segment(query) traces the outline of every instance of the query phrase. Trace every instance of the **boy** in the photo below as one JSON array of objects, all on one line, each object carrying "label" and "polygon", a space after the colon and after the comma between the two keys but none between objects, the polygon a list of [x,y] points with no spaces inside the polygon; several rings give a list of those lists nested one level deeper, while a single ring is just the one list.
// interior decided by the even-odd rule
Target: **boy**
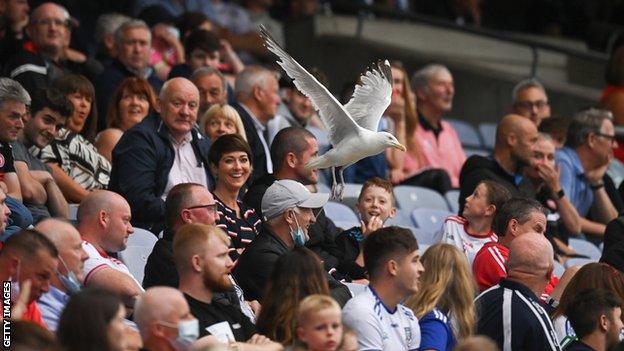
[{"label": "boy", "polygon": [[298,341],[306,347],[297,350],[318,351],[335,351],[340,347],[343,334],[343,326],[340,305],[329,296],[315,294],[317,295],[311,295],[302,300],[297,310],[297,325],[296,332]]},{"label": "boy", "polygon": [[472,265],[475,255],[486,242],[496,242],[498,238],[491,228],[495,213],[503,204],[511,198],[511,194],[505,187],[491,180],[484,180],[478,184],[473,193],[466,198],[466,202],[461,216],[450,216],[446,219],[442,230],[437,236],[441,238],[441,242],[454,245],[467,256],[470,265]]},{"label": "boy", "polygon": [[353,280],[366,278],[366,272],[363,259],[362,244],[365,238],[372,232],[382,227],[386,220],[396,215],[395,199],[392,185],[389,181],[376,177],[365,182],[358,198],[357,209],[361,218],[361,226],[352,228],[342,232],[336,238],[336,242],[339,251],[337,254],[339,261],[337,268],[338,272],[347,276]]}]

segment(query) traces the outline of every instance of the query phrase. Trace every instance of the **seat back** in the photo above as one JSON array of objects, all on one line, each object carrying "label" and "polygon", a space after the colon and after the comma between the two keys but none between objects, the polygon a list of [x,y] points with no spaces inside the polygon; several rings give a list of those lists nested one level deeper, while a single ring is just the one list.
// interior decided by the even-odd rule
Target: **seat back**
[{"label": "seat back", "polygon": [[417,208],[426,208],[444,210],[448,210],[448,203],[442,195],[435,191],[427,188],[415,186],[400,185],[400,186],[395,187],[394,191],[398,207],[405,212],[410,213]]},{"label": "seat back", "polygon": [[346,223],[359,223],[359,219],[357,215],[347,206],[341,203],[330,201],[323,207],[326,216],[335,222]]},{"label": "seat back", "polygon": [[446,192],[445,197],[447,201],[449,208],[450,211],[456,214],[458,214],[459,208],[459,201],[460,191],[458,190],[453,189]]},{"label": "seat back", "polygon": [[478,129],[481,137],[483,141],[483,147],[488,149],[493,150],[495,145],[496,134],[497,124],[484,122],[484,123],[479,124]]},{"label": "seat back", "polygon": [[129,236],[126,249],[119,253],[119,257],[126,265],[132,274],[139,283],[142,283],[144,276],[144,269],[148,258],[152,251],[154,246],[158,240],[156,235],[149,231],[144,229],[135,227],[133,234]]},{"label": "seat back", "polygon": [[476,129],[469,123],[465,121],[456,119],[446,119],[454,128],[461,142],[462,146],[472,148],[482,148],[482,142],[478,133]]},{"label": "seat back", "polygon": [[446,210],[442,210],[423,208],[417,208],[412,213],[412,217],[418,229],[422,230],[425,233],[427,233],[427,240],[422,243],[429,244],[434,244],[433,240],[434,234],[440,230],[444,224],[445,218],[453,214]]},{"label": "seat back", "polygon": [[602,254],[600,249],[592,243],[584,239],[570,238],[569,241],[569,246],[578,253],[582,255],[588,256],[590,258],[595,260],[599,260]]}]

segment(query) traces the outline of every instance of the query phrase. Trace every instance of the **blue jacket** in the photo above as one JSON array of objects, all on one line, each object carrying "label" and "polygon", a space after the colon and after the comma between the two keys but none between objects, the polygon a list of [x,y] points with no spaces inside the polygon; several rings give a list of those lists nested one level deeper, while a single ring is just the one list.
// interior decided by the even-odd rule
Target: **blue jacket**
[{"label": "blue jacket", "polygon": [[[119,193],[128,201],[131,208],[133,225],[158,232],[164,223],[164,202],[161,198],[167,184],[169,173],[174,161],[174,151],[169,138],[169,132],[158,114],[152,114],[137,125],[126,131],[112,152],[112,168],[109,186],[109,190]],[[199,164],[203,166],[206,172],[209,185],[215,183],[209,170],[208,155],[210,141],[201,135],[195,127],[192,131],[192,146]]]}]

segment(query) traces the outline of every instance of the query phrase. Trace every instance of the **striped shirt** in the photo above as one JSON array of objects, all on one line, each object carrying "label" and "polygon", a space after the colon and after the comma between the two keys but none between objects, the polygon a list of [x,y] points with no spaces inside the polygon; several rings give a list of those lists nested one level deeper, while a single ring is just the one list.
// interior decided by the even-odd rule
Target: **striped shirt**
[{"label": "striped shirt", "polygon": [[237,201],[241,217],[237,217],[235,210],[227,206],[218,198],[213,194],[217,207],[219,218],[216,222],[216,226],[224,230],[231,239],[231,248],[244,248],[258,235],[261,223],[261,220],[253,208],[246,205],[242,202],[238,200]]},{"label": "striped shirt", "polygon": [[29,150],[32,155],[38,158],[45,163],[55,163],[77,183],[86,190],[106,189],[108,185],[111,166],[110,162],[96,151],[96,147],[79,134],[73,133],[66,129],[62,128],[53,142],[42,149],[32,146]]},{"label": "striped shirt", "polygon": [[419,321],[419,323],[421,334],[421,341],[420,350],[452,351],[456,344],[456,339],[455,337],[451,318],[446,314],[437,308],[434,309],[425,314]]},{"label": "striped shirt", "polygon": [[505,279],[496,285],[480,294],[475,300],[478,318],[476,333],[485,335],[494,340],[502,351],[512,351],[529,350],[533,351],[548,350],[561,351],[559,343],[549,316],[542,307],[538,298],[530,289],[521,283]]}]

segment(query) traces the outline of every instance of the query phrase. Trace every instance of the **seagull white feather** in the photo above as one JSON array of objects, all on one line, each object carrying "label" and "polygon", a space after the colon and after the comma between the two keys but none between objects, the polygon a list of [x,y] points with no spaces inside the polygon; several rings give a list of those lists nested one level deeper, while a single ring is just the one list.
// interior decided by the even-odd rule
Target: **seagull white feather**
[{"label": "seagull white feather", "polygon": [[[332,197],[341,197],[344,186],[344,182],[342,173],[345,168],[364,158],[381,153],[388,147],[392,147],[405,151],[405,147],[391,134],[386,132],[377,132],[381,117],[391,102],[392,88],[392,78],[390,66],[387,60],[377,63],[377,67],[366,71],[361,77],[361,84],[356,85],[352,98],[345,106],[341,105],[331,93],[314,77],[273,40],[262,25],[260,33],[265,41],[267,48],[279,58],[277,62],[292,79],[298,90],[310,99],[315,109],[329,130],[329,140],[333,148],[324,154],[309,161],[305,168],[312,169],[332,168],[333,183],[332,192]],[[340,171],[341,189],[337,194],[334,167],[342,167]]]}]

